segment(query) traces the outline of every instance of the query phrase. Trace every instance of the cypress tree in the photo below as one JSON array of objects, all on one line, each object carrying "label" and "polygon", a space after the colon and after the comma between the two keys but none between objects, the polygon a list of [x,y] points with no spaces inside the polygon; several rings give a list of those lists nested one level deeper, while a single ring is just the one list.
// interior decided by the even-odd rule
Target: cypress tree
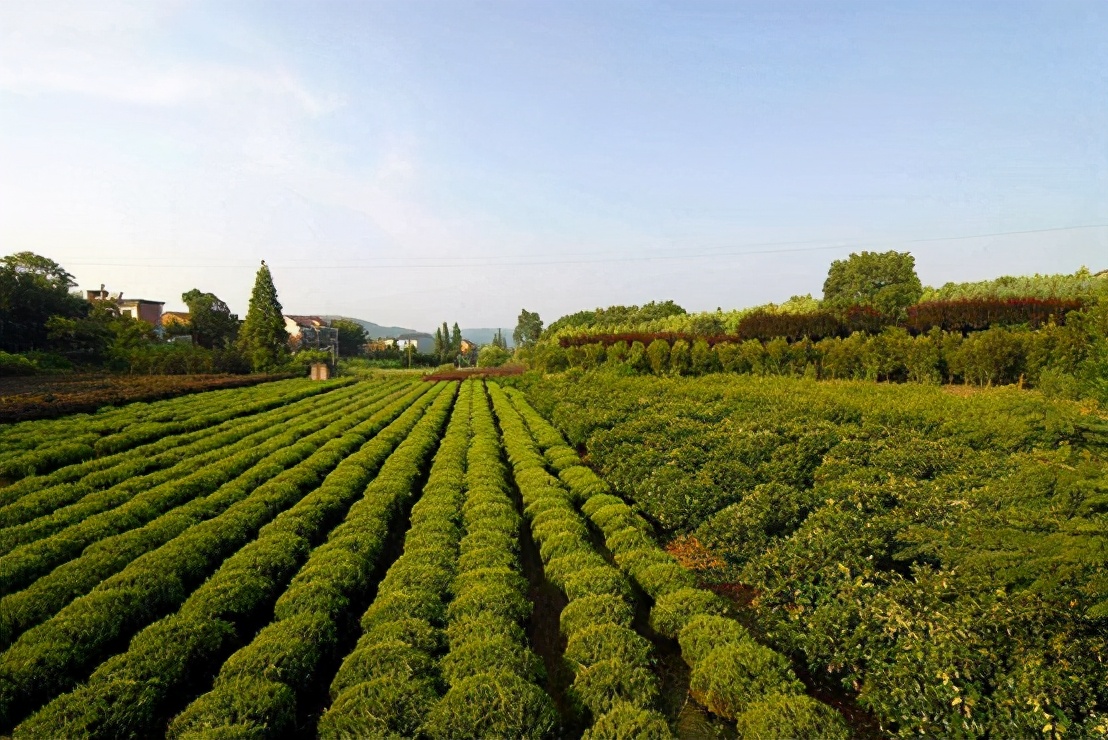
[{"label": "cypress tree", "polygon": [[461,353],[462,335],[458,323],[454,322],[452,330],[451,349],[452,353]]},{"label": "cypress tree", "polygon": [[270,271],[264,260],[257,273],[246,317],[239,332],[238,347],[255,372],[264,372],[276,369],[288,360],[287,334],[280,304]]}]

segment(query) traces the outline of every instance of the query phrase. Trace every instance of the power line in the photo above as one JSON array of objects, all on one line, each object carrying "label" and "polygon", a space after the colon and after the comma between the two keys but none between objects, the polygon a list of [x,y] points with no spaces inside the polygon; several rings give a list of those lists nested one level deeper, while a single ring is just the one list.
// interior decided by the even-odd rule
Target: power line
[{"label": "power line", "polygon": [[[997,237],[1108,228],[1108,223],[1083,225],[901,240],[857,241],[839,240],[832,244],[810,241],[772,242],[748,243],[737,251],[709,251],[691,254],[649,254],[629,256],[603,256],[592,259],[528,259],[511,256],[485,257],[420,256],[382,257],[373,260],[302,264],[294,262],[271,265],[278,269],[455,269],[459,267],[491,267],[546,266],[688,260],[726,257],[794,253],[957,241]],[[126,267],[183,267],[224,269],[257,267],[255,263],[186,263],[111,261],[76,261],[66,261],[75,266]],[[411,264],[412,260],[427,261],[430,264]],[[721,250],[735,250],[734,246],[717,248]],[[767,249],[748,249],[763,246]]]}]

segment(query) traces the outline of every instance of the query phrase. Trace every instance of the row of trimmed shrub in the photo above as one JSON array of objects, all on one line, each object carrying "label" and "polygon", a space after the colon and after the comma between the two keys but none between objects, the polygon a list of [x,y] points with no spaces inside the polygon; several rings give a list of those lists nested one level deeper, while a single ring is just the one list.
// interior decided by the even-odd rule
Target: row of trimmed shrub
[{"label": "row of trimmed shrub", "polygon": [[5,647],[20,634],[54,614],[72,600],[82,595],[141,555],[167,542],[199,522],[215,517],[235,503],[247,497],[256,487],[302,461],[320,447],[376,413],[389,403],[389,399],[375,401],[376,394],[368,394],[366,401],[324,407],[317,413],[305,414],[295,428],[288,430],[276,441],[276,450],[244,473],[207,496],[197,498],[160,516],[142,527],[102,539],[89,546],[77,557],[35,581],[25,589],[5,596],[0,602],[0,647]]},{"label": "row of trimmed shrub", "polygon": [[[90,494],[78,502],[51,514],[1,532],[0,541],[7,547],[16,546],[0,558],[0,593],[7,594],[26,586],[58,565],[76,556],[88,546],[105,538],[143,525],[160,515],[197,497],[204,496],[243,473],[268,455],[280,450],[284,446],[279,440],[282,427],[274,426],[229,446],[221,459],[217,451],[192,462],[185,460],[177,466],[182,472],[189,472],[194,464],[202,466],[184,476],[146,489],[139,483],[133,485],[129,482]],[[315,430],[309,425],[297,425],[294,430],[306,434]]]},{"label": "row of trimmed shrub", "polygon": [[[264,393],[256,386],[243,393],[236,402],[223,398],[194,398],[192,405],[180,404],[172,419],[145,421],[133,416],[129,422],[125,416],[118,419],[124,426],[108,435],[89,439],[95,433],[83,428],[65,424],[61,430],[55,429],[55,434],[39,436],[39,444],[35,448],[12,455],[0,463],[0,477],[12,480],[46,472],[91,458],[119,452],[160,438],[209,428],[228,420],[261,412],[284,405],[299,398],[317,395],[318,391],[311,388],[297,389],[290,393]],[[63,432],[67,431],[80,431],[79,440]]]},{"label": "row of trimmed shrub", "polygon": [[[60,434],[43,436],[35,449],[12,452],[21,462],[14,457],[8,461],[8,473],[4,478],[12,482],[0,490],[0,505],[7,505],[42,489],[73,482],[95,473],[110,477],[113,483],[131,476],[106,472],[124,463],[135,470],[122,471],[133,474],[157,469],[176,462],[182,458],[168,459],[166,453],[182,445],[194,444],[210,436],[222,433],[233,426],[275,413],[280,413],[282,408],[312,402],[318,394],[290,394],[284,392],[275,395],[284,401],[245,419],[234,417],[213,428],[200,429],[190,433],[165,437],[124,451],[97,457],[93,446],[101,435],[94,433],[82,433],[83,427],[79,426],[64,430]],[[224,399],[217,401],[222,404],[239,403],[242,399]],[[139,460],[146,461],[147,468],[136,465]],[[45,465],[37,458],[50,458]],[[33,470],[37,469],[39,474],[25,475]],[[93,480],[99,485],[104,485],[103,480]],[[249,389],[257,391],[260,385]]]},{"label": "row of trimmed shrub", "polygon": [[494,737],[531,738],[551,737],[560,722],[552,698],[540,687],[545,673],[543,664],[529,647],[523,626],[533,610],[519,560],[521,519],[511,493],[507,467],[503,461],[499,438],[484,390],[477,389],[472,409],[472,438],[467,454],[466,493],[461,515],[464,529],[456,575],[450,585],[452,597],[445,614],[449,650],[438,666],[450,689],[431,709],[420,731],[436,739]]},{"label": "row of trimmed shrub", "polygon": [[481,391],[474,381],[463,382],[454,411],[419,500],[413,507],[402,553],[392,565],[377,590],[375,601],[361,618],[362,633],[355,647],[344,659],[330,686],[331,705],[321,717],[316,731],[323,740],[358,737],[414,737],[445,690],[438,664],[446,643],[444,625],[450,585],[457,571],[467,452],[470,442],[470,421],[474,396]]},{"label": "row of trimmed shrub", "polygon": [[[158,709],[150,692],[162,697],[186,676],[188,666],[205,660],[225,640],[237,639],[231,625],[235,619],[248,619],[281,590],[308,552],[309,536],[341,514],[412,427],[438,390],[419,388],[322,447],[298,465],[270,479],[220,515],[196,525],[164,545],[140,557],[85,596],[76,599],[49,620],[26,632],[0,658],[0,731],[58,693],[71,689],[117,645],[148,624],[179,607],[178,613],[136,636],[129,651],[102,665],[85,688],[57,699],[25,728],[28,735],[74,736],[129,719],[110,712],[121,713],[137,721]],[[189,595],[207,577],[207,583]],[[88,728],[76,731],[87,720]]]},{"label": "row of trimmed shrub", "polygon": [[419,492],[415,488],[440,438],[454,401],[455,384],[440,394],[425,415],[383,465],[339,526],[332,530],[325,543],[314,550],[275,604],[274,619],[253,640],[228,658],[217,675],[212,690],[200,696],[170,723],[168,737],[234,736],[282,737],[295,728],[299,701],[320,678],[318,669],[335,651],[350,605],[365,594],[386,543],[391,526],[401,519],[409,501]]},{"label": "row of trimmed shrub", "polygon": [[[26,493],[10,503],[0,507],[0,520],[5,528],[0,533],[0,553],[7,552],[17,545],[38,538],[32,535],[12,540],[7,530],[17,525],[51,513],[82,499],[89,494],[111,488],[124,496],[119,501],[126,500],[136,493],[183,476],[226,456],[229,446],[248,437],[252,440],[239,444],[237,449],[245,449],[280,432],[280,427],[290,421],[301,419],[306,412],[316,413],[324,407],[340,406],[356,395],[363,396],[359,391],[354,389],[319,399],[315,397],[248,417],[229,420],[215,428],[167,438],[177,444],[170,446],[162,445],[160,453],[140,447],[113,455],[115,463],[112,467],[91,472],[78,480],[54,485]],[[77,517],[82,518],[96,511],[91,511]]]},{"label": "row of trimmed shrub", "polygon": [[559,471],[559,477],[582,503],[581,510],[602,534],[619,567],[653,600],[649,623],[659,634],[679,640],[683,659],[691,666],[690,691],[692,697],[716,715],[737,721],[740,737],[762,739],[780,738],[847,738],[850,734],[841,716],[833,709],[805,695],[785,656],[756,642],[739,623],[727,617],[727,603],[713,593],[697,588],[695,578],[653,540],[648,523],[620,498],[609,493],[607,485],[572,452],[556,430],[530,406],[520,392],[512,390],[511,401],[533,431],[551,466]]},{"label": "row of trimmed shrub", "polygon": [[651,669],[651,644],[631,628],[634,613],[632,588],[622,573],[607,562],[590,541],[588,528],[564,486],[547,471],[545,462],[523,420],[497,385],[489,386],[516,482],[523,498],[524,512],[543,561],[545,577],[567,595],[568,603],[560,615],[560,628],[567,640],[563,658],[575,677],[568,692],[576,712],[586,713],[587,737],[595,739],[632,736],[656,738],[672,737],[665,717],[652,709],[659,697],[657,679]]},{"label": "row of trimmed shrub", "polygon": [[[318,406],[319,402],[329,403],[359,395],[365,390],[347,384],[322,398],[317,395],[308,396],[245,419],[232,419],[214,428],[165,438],[126,451],[65,466],[47,474],[26,477],[0,489],[0,506],[7,506],[46,489],[72,490],[85,493],[112,486],[133,477],[172,466],[201,452],[220,448],[210,440],[229,430],[241,427],[248,434],[263,430],[269,425],[283,422]],[[378,384],[380,389],[400,387],[401,382],[391,382]]]},{"label": "row of trimmed shrub", "polygon": [[0,453],[6,454],[33,449],[47,443],[78,437],[91,443],[103,437],[123,431],[131,424],[160,421],[166,422],[185,417],[196,407],[215,408],[220,404],[229,405],[251,400],[284,396],[288,402],[301,398],[327,393],[353,382],[349,379],[340,379],[326,383],[309,383],[299,379],[283,379],[243,387],[221,388],[177,396],[161,400],[129,403],[121,406],[106,406],[92,413],[79,413],[51,419],[19,421],[0,428]]}]

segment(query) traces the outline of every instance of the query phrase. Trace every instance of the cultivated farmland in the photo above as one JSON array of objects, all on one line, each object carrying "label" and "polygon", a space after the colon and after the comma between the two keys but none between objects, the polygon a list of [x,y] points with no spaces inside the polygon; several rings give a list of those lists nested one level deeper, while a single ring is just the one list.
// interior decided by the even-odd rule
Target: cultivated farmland
[{"label": "cultivated farmland", "polygon": [[834,710],[807,695],[785,656],[757,642],[729,615],[729,602],[698,586],[696,579],[653,539],[653,528],[585,464],[515,390],[475,381],[422,383],[405,376],[358,382],[281,381],[9,427],[0,435],[0,731],[17,737],[670,737],[679,724],[690,669],[676,682],[659,669],[662,652],[692,665],[693,695],[721,720],[754,725],[769,718],[821,736],[846,737],[846,724]]},{"label": "cultivated farmland", "polygon": [[283,381],[6,427],[0,439],[0,639],[0,732],[19,738],[94,737],[403,737],[662,738],[676,736],[844,738],[854,735],[1096,735],[1104,723],[1104,421],[1080,406],[1011,390],[957,397],[938,389],[742,377],[646,378],[598,375],[426,382],[402,374],[359,381]]}]

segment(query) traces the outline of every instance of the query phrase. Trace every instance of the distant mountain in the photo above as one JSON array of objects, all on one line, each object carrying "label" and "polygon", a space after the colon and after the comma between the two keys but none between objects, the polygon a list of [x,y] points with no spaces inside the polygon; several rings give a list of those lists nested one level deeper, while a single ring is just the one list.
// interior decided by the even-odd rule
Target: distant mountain
[{"label": "distant mountain", "polygon": [[[391,326],[384,326],[357,318],[334,315],[325,315],[320,317],[329,321],[337,319],[343,319],[356,322],[365,328],[368,338],[372,339],[388,337],[394,338],[404,334],[416,333],[420,330]],[[479,345],[491,344],[498,328],[462,328],[463,337]],[[511,328],[505,327],[500,329],[503,333],[509,348],[514,346],[511,334]],[[433,328],[428,334],[434,335]]]},{"label": "distant mountain", "polygon": [[404,334],[416,333],[417,330],[407,328],[391,326],[384,326],[371,322],[351,317],[332,315],[326,315],[321,317],[329,321],[340,319],[352,321],[362,326],[366,331],[367,337],[371,339],[390,337],[394,338]]},{"label": "distant mountain", "polygon": [[[461,330],[463,337],[479,345],[491,344],[494,336],[497,332],[497,328],[464,328]],[[502,327],[500,330],[503,334],[509,348],[514,346],[512,335],[512,329],[507,327]]]}]

